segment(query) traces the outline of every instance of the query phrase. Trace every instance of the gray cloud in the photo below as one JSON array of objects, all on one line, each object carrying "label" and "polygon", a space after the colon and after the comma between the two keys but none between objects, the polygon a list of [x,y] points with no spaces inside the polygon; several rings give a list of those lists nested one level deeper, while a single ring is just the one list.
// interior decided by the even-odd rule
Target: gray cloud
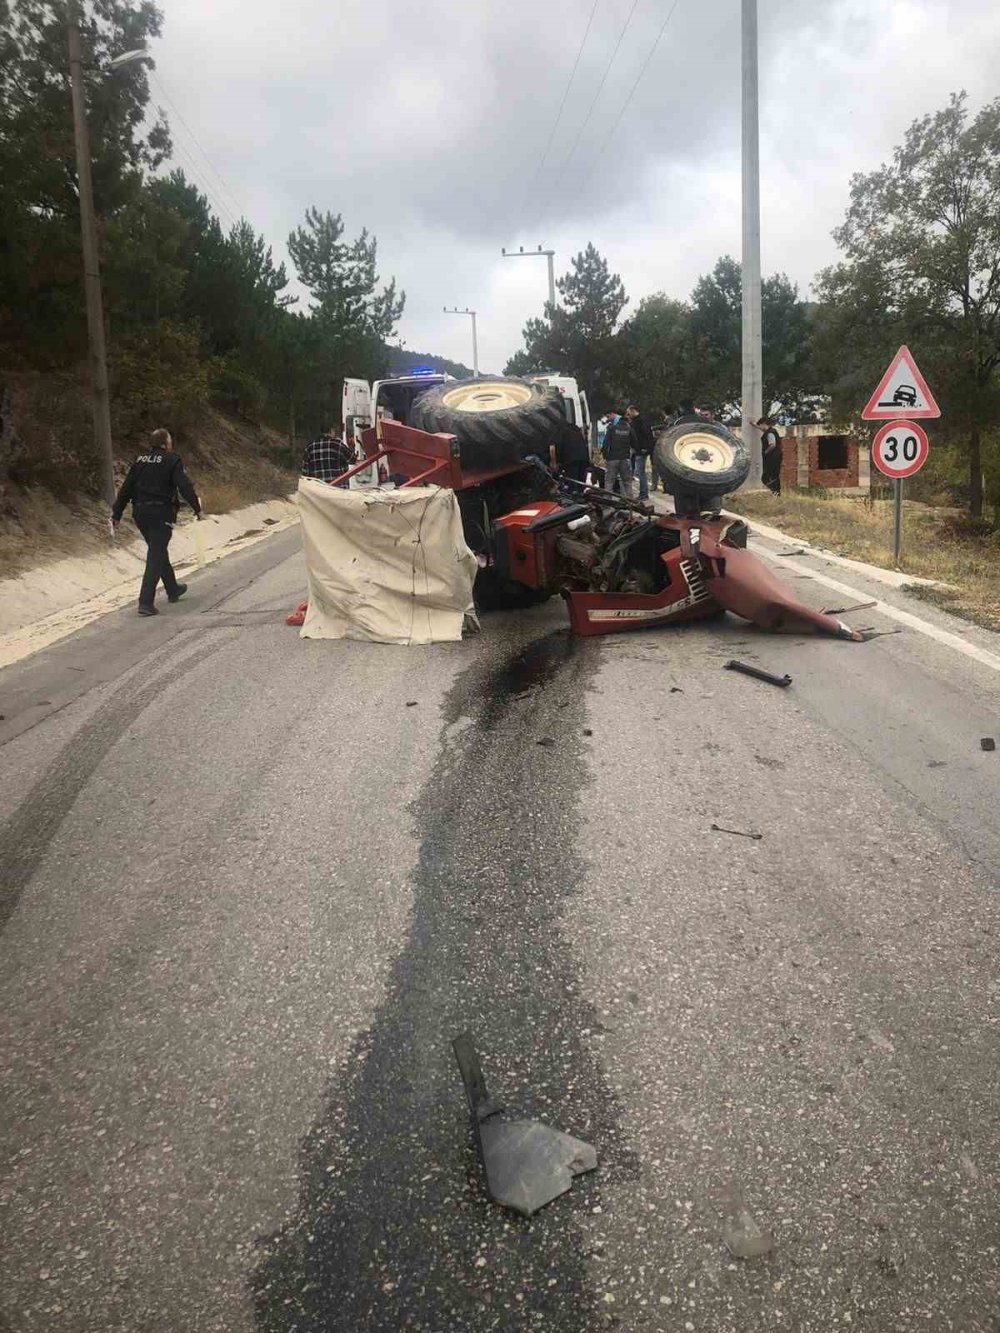
[{"label": "gray cloud", "polygon": [[[409,296],[402,331],[408,345],[469,359],[468,322],[442,315],[442,304],[473,304],[480,312],[482,364],[495,370],[518,344],[520,327],[545,298],[545,263],[501,260],[500,245],[554,245],[563,271],[571,255],[592,239],[622,274],[633,300],[660,288],[682,296],[724,250],[739,254],[739,6],[736,0],[681,0],[626,113],[608,137],[673,0],[641,0],[576,152],[568,156],[633,0],[602,0],[550,154],[540,162],[592,0],[439,0],[419,7],[410,0],[296,0],[276,9],[257,0],[165,0],[165,34],[157,53],[162,80],[238,200],[278,249],[309,203],[342,212],[351,231],[366,225],[379,237],[382,272],[395,274]],[[912,118],[944,103],[951,90],[965,86],[976,103],[994,94],[1000,43],[999,14],[978,0],[760,0],[764,268],[786,270],[803,286],[835,253],[828,234],[844,213],[849,175],[884,161]],[[206,181],[227,197],[202,163]]]}]

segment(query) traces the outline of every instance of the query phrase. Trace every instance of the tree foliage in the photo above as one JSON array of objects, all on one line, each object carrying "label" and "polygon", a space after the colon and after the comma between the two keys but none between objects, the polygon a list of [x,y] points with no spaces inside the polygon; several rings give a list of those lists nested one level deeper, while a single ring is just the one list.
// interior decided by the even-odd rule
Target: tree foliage
[{"label": "tree foliage", "polygon": [[853,178],[847,216],[834,236],[846,257],[822,273],[818,286],[823,308],[818,349],[831,383],[835,408],[843,418],[855,416],[897,346],[907,342],[933,386],[943,413],[942,437],[960,443],[968,462],[971,509],[978,518],[982,510],[982,435],[995,423],[1000,402],[997,373],[1000,362],[1000,98],[988,104],[972,118],[964,94],[958,94],[943,109],[913,122],[889,164]]},{"label": "tree foliage", "polygon": [[[377,241],[366,231],[346,242],[341,215],[312,209],[290,239],[290,252],[313,303],[308,313],[295,312],[285,267],[275,260],[271,247],[245,218],[224,231],[207,198],[179,171],[164,170],[172,151],[164,115],[151,115],[147,69],[141,62],[110,71],[109,60],[126,50],[150,45],[160,33],[162,15],[152,0],[88,0],[79,6],[84,79],[100,247],[116,438],[154,421],[181,420],[209,399],[245,416],[306,434],[339,416],[339,378],[346,374],[373,375],[387,363],[384,341],[394,335],[406,299],[393,280],[382,284],[377,273]],[[65,5],[55,0],[0,0],[0,366],[59,370],[79,365],[86,353],[78,191],[69,80]]]},{"label": "tree foliage", "polygon": [[[700,277],[687,303],[658,292],[643,299],[630,319],[618,325],[627,300],[621,281],[591,244],[573,262],[573,270],[558,282],[565,305],[546,308],[546,318],[530,320],[524,330],[525,347],[508,362],[507,371],[514,374],[551,368],[576,376],[587,388],[595,412],[631,400],[652,411],[664,411],[689,397],[721,418],[738,415],[742,374],[741,359],[742,292],[740,266],[730,256],[721,257],[710,273]],[[780,273],[765,280],[762,291],[765,375],[764,398],[770,412],[804,416],[818,390],[810,355],[810,311],[791,282]]]}]

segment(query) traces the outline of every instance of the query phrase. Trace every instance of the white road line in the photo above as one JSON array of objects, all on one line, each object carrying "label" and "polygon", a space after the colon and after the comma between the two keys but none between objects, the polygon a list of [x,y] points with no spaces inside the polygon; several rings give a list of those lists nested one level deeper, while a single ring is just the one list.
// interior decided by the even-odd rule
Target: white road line
[{"label": "white road line", "polygon": [[[900,623],[1000,673],[1000,657],[911,613],[895,607],[879,599],[872,610]],[[770,555],[775,566],[787,571],[804,575],[848,598],[858,601],[871,601],[871,592],[865,592],[822,574],[804,565],[789,559],[774,560],[773,553],[757,546],[758,554]]]}]

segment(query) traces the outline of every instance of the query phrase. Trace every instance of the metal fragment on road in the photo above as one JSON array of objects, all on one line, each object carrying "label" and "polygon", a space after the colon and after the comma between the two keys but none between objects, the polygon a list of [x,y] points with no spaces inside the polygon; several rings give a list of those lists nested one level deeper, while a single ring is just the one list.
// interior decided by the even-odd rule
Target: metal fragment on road
[{"label": "metal fragment on road", "polygon": [[746,831],[728,828],[720,826],[716,823],[712,823],[710,827],[712,831],[718,831],[759,841],[763,839],[763,833],[755,830]]},{"label": "metal fragment on road", "polygon": [[980,743],[982,751],[991,752],[996,750],[996,742],[994,738],[990,737],[982,737]]},{"label": "metal fragment on road", "polygon": [[501,1117],[504,1108],[489,1097],[478,1056],[469,1033],[462,1033],[452,1043],[467,1095],[474,1134],[489,1196],[497,1203],[529,1216],[569,1190],[574,1176],[597,1169],[596,1149],[583,1141],[533,1120],[504,1121]]},{"label": "metal fragment on road", "polygon": [[878,604],[877,600],[874,600],[837,608],[824,608],[823,614],[828,615],[838,615],[845,614],[864,609],[870,609],[876,607]]},{"label": "metal fragment on road", "polygon": [[774,1239],[771,1232],[760,1227],[750,1212],[746,1208],[742,1208],[729,1219],[723,1229],[722,1238],[733,1257],[739,1259],[750,1259],[764,1256],[774,1248]]},{"label": "metal fragment on road", "polygon": [[780,677],[775,674],[734,659],[726,663],[724,669],[738,672],[777,686],[781,688],[787,688],[792,682],[792,677],[786,674]]}]

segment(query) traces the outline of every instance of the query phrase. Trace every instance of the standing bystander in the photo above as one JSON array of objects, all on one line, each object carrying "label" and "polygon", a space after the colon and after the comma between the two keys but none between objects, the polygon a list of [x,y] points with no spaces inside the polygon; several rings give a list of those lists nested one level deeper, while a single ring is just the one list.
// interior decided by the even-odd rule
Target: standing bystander
[{"label": "standing bystander", "polygon": [[622,496],[627,499],[632,499],[632,470],[631,457],[634,439],[631,425],[625,418],[612,411],[608,416],[603,449],[606,462],[605,473],[605,489],[613,491],[617,480]]}]

